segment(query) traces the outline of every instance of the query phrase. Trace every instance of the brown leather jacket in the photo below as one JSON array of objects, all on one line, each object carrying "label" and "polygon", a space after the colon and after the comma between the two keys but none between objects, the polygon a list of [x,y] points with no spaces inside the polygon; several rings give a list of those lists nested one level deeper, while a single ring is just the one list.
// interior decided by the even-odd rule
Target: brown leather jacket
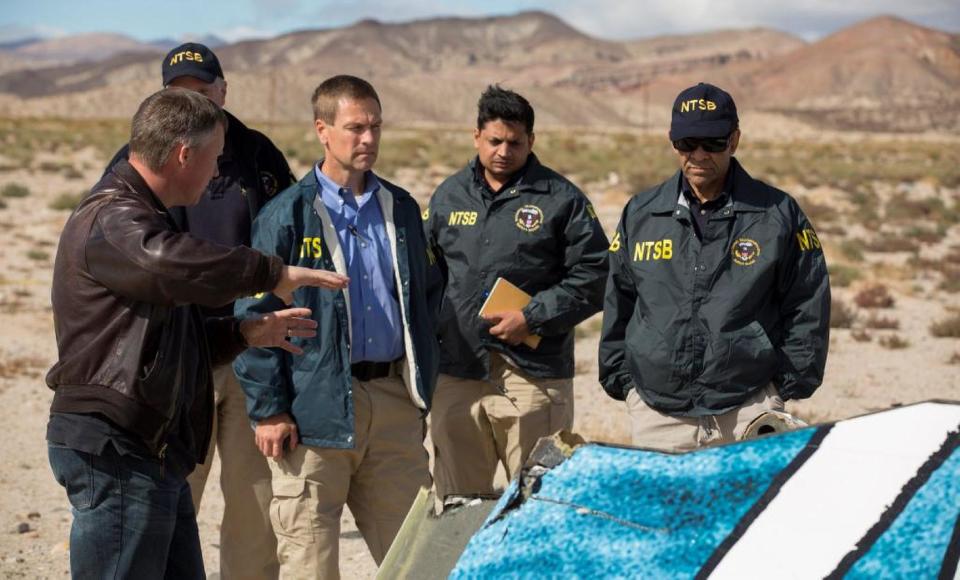
[{"label": "brown leather jacket", "polygon": [[204,319],[196,305],[214,307],[275,287],[281,275],[282,261],[242,246],[233,248],[208,243],[180,231],[138,172],[125,160],[109,171],[74,211],[63,229],[54,267],[52,300],[59,359],[46,376],[47,385],[55,391],[51,412],[101,414],[122,429],[140,437],[150,450],[162,458],[167,432],[176,413],[181,392],[194,398],[186,405],[199,451],[208,447],[212,417],[211,365],[228,362],[244,347],[237,323],[234,318]]}]

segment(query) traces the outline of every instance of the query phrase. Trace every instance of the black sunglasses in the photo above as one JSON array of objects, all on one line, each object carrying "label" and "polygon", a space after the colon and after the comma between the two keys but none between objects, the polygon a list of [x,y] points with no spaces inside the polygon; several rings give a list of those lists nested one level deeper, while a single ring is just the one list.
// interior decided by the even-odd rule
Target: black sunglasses
[{"label": "black sunglasses", "polygon": [[712,153],[719,153],[725,151],[728,147],[730,135],[723,137],[710,137],[706,138],[692,137],[685,138],[673,141],[673,145],[679,152],[689,153],[697,150],[698,147],[702,147],[705,152]]}]

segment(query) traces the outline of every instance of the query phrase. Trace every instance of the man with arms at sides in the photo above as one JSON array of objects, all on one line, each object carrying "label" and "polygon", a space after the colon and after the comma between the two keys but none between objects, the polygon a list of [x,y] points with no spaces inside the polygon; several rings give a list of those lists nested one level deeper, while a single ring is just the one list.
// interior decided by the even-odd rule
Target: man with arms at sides
[{"label": "man with arms at sides", "polygon": [[[426,230],[448,280],[441,313],[441,371],[430,417],[431,435],[435,449],[435,478],[438,497],[496,494],[493,479],[500,462],[511,479],[516,475],[539,438],[573,426],[574,326],[600,310],[607,267],[607,240],[589,200],[573,183],[540,163],[534,152],[534,111],[528,101],[515,92],[491,85],[480,97],[474,139],[477,155],[466,167],[443,182],[431,198]],[[502,277],[533,297],[524,309],[491,313],[483,320],[478,313],[498,277]],[[543,338],[535,350],[522,342],[533,333]]]},{"label": "man with arms at sides", "polygon": [[822,382],[829,342],[830,290],[824,255],[813,227],[792,196],[751,177],[733,156],[740,142],[739,120],[733,98],[720,88],[702,82],[681,92],[674,103],[670,135],[681,169],[667,181],[632,198],[626,206],[610,248],[611,260],[600,346],[600,380],[609,396],[627,402],[634,446],[680,451],[740,439],[751,421],[766,411],[782,411],[785,400],[809,398]]},{"label": "man with arms at sides", "polygon": [[[325,155],[300,182],[280,194],[254,221],[253,247],[280,257],[287,263],[349,274],[350,286],[342,291],[302,290],[295,294],[295,303],[310,308],[320,326],[316,338],[294,341],[307,352],[298,359],[279,349],[251,349],[236,359],[235,370],[247,395],[250,417],[256,424],[256,442],[269,461],[273,477],[272,523],[277,536],[282,577],[338,578],[338,547],[342,506],[348,505],[377,564],[381,563],[420,487],[431,485],[424,442],[424,421],[434,386],[438,354],[435,330],[441,285],[430,286],[427,279],[440,281],[424,238],[419,208],[409,193],[377,176],[372,170],[378,155],[382,124],[380,99],[368,81],[341,74],[319,84],[312,98],[317,134]],[[274,296],[238,300],[237,315],[269,313],[283,306]]]},{"label": "man with arms at sides", "polygon": [[[276,541],[269,522],[270,474],[265,458],[257,450],[245,406],[245,397],[235,377],[230,360],[213,370],[215,407],[213,432],[207,458],[189,477],[195,509],[199,511],[215,448],[219,450],[221,462],[220,484],[224,498],[224,510],[220,528],[220,572],[224,580],[276,578],[279,567],[276,557]],[[199,238],[231,247],[250,246],[250,230],[253,219],[266,202],[294,181],[283,155],[265,135],[248,127],[224,109],[228,122],[223,154],[218,161],[218,175],[210,183],[198,203],[188,207],[174,207],[170,213],[179,226]],[[161,63],[163,86],[185,88],[202,94],[222,108],[226,102],[227,86],[218,57],[206,46],[196,43],[185,43],[171,50]],[[201,310],[209,317],[233,315],[233,303]],[[109,167],[128,156],[128,145],[115,156]]]},{"label": "man with arms at sides", "polygon": [[52,298],[59,359],[47,376],[47,384],[55,390],[47,434],[51,467],[74,509],[70,548],[73,577],[205,578],[194,510],[186,477],[205,456],[211,430],[213,407],[211,365],[228,361],[247,345],[272,346],[300,353],[286,338],[315,335],[309,309],[289,309],[249,319],[203,317],[197,304],[216,308],[241,296],[271,290],[286,301],[298,285],[342,288],[349,281],[335,273],[284,266],[281,260],[243,247],[227,248],[183,233],[169,215],[169,208],[196,204],[216,170],[227,121],[221,109],[202,95],[181,89],[165,89],[144,100],[132,121],[129,161],[120,160],[81,203],[63,228],[54,269]]}]

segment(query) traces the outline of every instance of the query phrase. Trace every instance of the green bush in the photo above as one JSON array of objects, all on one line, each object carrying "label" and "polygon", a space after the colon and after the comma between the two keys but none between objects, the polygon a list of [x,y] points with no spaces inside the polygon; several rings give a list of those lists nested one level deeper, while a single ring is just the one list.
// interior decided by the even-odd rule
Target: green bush
[{"label": "green bush", "polygon": [[882,347],[893,350],[905,349],[910,346],[909,340],[903,338],[896,334],[881,337],[878,342]]},{"label": "green bush", "polygon": [[831,285],[837,287],[847,287],[853,282],[860,279],[862,276],[861,271],[855,267],[843,264],[830,264],[828,267]]},{"label": "green bush", "polygon": [[7,198],[23,198],[30,195],[30,189],[23,185],[18,183],[9,183],[0,190],[0,195]]},{"label": "green bush", "polygon": [[71,211],[77,207],[77,206],[86,194],[86,192],[81,192],[74,194],[65,192],[60,195],[49,203],[48,208],[55,210],[62,210]]}]

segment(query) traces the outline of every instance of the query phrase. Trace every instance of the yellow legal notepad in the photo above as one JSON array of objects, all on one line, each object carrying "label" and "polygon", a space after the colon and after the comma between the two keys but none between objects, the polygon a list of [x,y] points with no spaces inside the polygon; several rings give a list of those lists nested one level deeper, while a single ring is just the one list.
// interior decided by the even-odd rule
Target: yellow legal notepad
[{"label": "yellow legal notepad", "polygon": [[[483,316],[487,314],[513,310],[521,310],[530,302],[531,296],[502,277],[498,277],[486,300],[480,309],[479,315]],[[541,339],[539,335],[531,334],[522,342],[533,349],[538,347]]]}]

